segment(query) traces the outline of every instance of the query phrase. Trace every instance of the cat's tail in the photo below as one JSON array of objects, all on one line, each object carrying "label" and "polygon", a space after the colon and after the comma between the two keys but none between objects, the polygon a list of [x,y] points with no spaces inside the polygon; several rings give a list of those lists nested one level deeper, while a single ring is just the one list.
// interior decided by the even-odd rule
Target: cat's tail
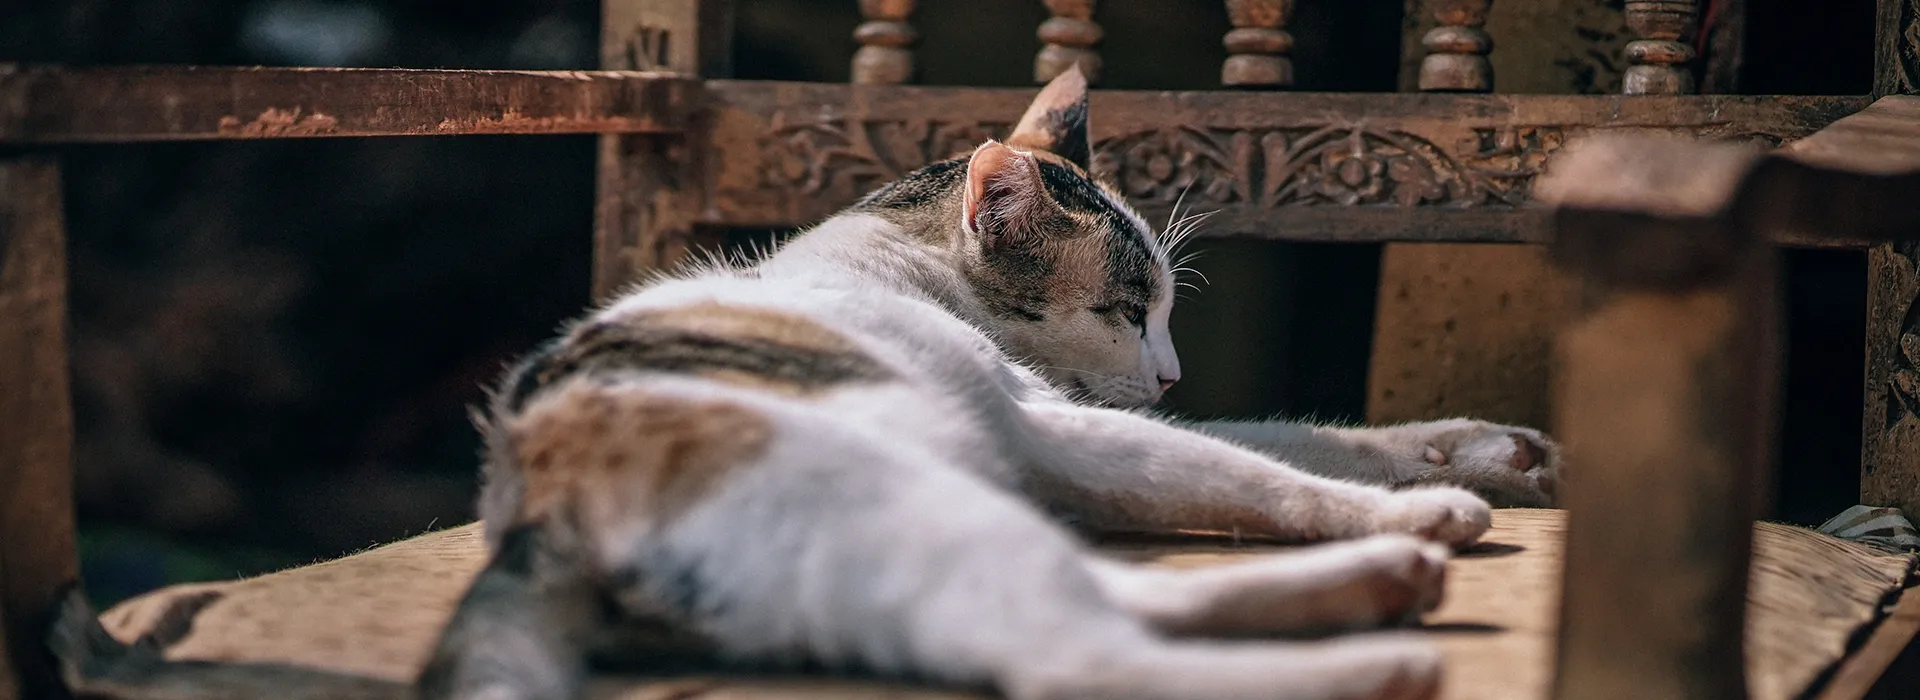
[{"label": "cat's tail", "polygon": [[163,655],[166,648],[187,636],[195,614],[221,596],[216,590],[183,597],[174,603],[148,633],[129,644],[120,641],[107,632],[81,590],[76,585],[64,594],[47,638],[67,687],[78,698],[113,700],[411,700],[415,693],[409,684],[281,664],[168,661]]}]

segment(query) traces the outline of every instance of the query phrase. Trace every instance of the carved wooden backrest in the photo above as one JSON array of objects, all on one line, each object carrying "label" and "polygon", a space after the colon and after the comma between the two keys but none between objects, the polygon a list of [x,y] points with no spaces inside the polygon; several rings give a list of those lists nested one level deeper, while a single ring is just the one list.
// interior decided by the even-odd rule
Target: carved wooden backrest
[{"label": "carved wooden backrest", "polygon": [[[1220,210],[1207,227],[1210,235],[1329,241],[1437,240],[1511,242],[1539,240],[1539,221],[1524,210],[1529,182],[1570,133],[1605,128],[1660,128],[1776,143],[1796,138],[1865,104],[1860,98],[1655,97],[1511,95],[1300,94],[1278,101],[1256,90],[1181,92],[1096,91],[1095,170],[1114,179],[1148,213],[1164,213],[1184,191],[1189,205]],[[686,227],[796,226],[820,219],[885,181],[1004,133],[1031,94],[1026,90],[913,86],[914,0],[861,0],[851,84],[711,80],[707,84],[711,118],[686,179],[649,189],[698,199]],[[1220,76],[1225,86],[1280,88],[1292,84],[1291,37],[1284,28],[1295,0],[1226,0],[1231,29],[1222,39],[1229,51]],[[1494,82],[1487,58],[1493,42],[1483,27],[1491,0],[1445,0],[1434,5],[1442,25],[1427,34],[1421,89],[1454,93],[1488,92]],[[1685,35],[1697,23],[1692,2],[1628,2],[1629,23],[1643,39],[1630,45],[1636,63],[1627,89],[1650,94],[1684,92]],[[1075,62],[1097,77],[1101,34],[1093,0],[1045,0],[1050,16],[1036,32],[1044,44],[1035,59],[1035,81],[1046,81]],[[675,232],[675,242],[700,242],[698,235]],[[634,246],[657,235],[630,235]]]}]

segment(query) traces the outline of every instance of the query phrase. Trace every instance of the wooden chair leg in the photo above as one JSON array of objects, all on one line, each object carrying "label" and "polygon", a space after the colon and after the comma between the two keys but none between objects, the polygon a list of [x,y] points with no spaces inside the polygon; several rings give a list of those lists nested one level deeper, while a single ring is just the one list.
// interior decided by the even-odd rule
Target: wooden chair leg
[{"label": "wooden chair leg", "polygon": [[[1737,181],[1747,160],[1710,157],[1730,147],[1698,147],[1701,158],[1659,157],[1687,144],[1616,142],[1620,161],[1645,163],[1645,167],[1623,168],[1620,188],[1590,176],[1617,159],[1572,160],[1611,149],[1596,145],[1565,159],[1559,201],[1553,254],[1598,293],[1594,306],[1558,335],[1555,386],[1556,431],[1570,459],[1604,467],[1577,471],[1560,492],[1561,505],[1569,511],[1553,699],[1690,698],[1729,700],[1747,697],[1743,640],[1754,523],[1773,479],[1780,351],[1779,255],[1749,218],[1688,220],[1667,228],[1652,227],[1643,211],[1659,211],[1657,175],[1700,168],[1702,180]],[[1711,191],[1671,206],[1705,214],[1716,212],[1722,202]]]},{"label": "wooden chair leg", "polygon": [[62,692],[40,639],[59,590],[78,579],[71,472],[72,430],[66,336],[66,264],[59,169],[51,160],[35,158],[0,159],[0,653],[0,700],[59,697]]}]

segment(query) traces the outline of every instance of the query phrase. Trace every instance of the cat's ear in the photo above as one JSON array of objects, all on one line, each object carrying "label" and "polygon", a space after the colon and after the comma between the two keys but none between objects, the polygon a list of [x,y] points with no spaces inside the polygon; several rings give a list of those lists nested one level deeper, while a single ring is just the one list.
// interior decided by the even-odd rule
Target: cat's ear
[{"label": "cat's ear", "polygon": [[1088,85],[1085,77],[1076,64],[1050,82],[1034,100],[1006,142],[1017,148],[1050,152],[1085,169],[1090,168],[1091,144],[1088,128]]},{"label": "cat's ear", "polygon": [[1038,161],[1030,154],[990,139],[974,151],[968,162],[962,217],[965,229],[980,236],[982,243],[990,249],[1016,249],[1036,245],[1041,239],[1050,214],[1057,206],[1049,197],[1042,180]]}]

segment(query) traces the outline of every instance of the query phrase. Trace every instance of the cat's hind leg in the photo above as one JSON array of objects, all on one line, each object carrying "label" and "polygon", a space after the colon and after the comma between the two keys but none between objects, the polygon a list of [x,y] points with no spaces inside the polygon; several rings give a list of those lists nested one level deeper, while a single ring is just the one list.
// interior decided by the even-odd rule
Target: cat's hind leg
[{"label": "cat's hind leg", "polygon": [[1221,565],[1179,569],[1135,565],[1102,558],[1089,558],[1088,567],[1111,602],[1165,633],[1184,636],[1220,636],[1334,632],[1413,622],[1439,605],[1443,592],[1447,547],[1404,535],[1379,535],[1352,541],[1333,543]]},{"label": "cat's hind leg", "polygon": [[475,578],[447,624],[417,682],[420,700],[570,700],[578,695],[587,673],[586,656],[590,640],[606,619],[599,595],[565,534],[558,526],[520,525],[506,531],[488,564]]}]

